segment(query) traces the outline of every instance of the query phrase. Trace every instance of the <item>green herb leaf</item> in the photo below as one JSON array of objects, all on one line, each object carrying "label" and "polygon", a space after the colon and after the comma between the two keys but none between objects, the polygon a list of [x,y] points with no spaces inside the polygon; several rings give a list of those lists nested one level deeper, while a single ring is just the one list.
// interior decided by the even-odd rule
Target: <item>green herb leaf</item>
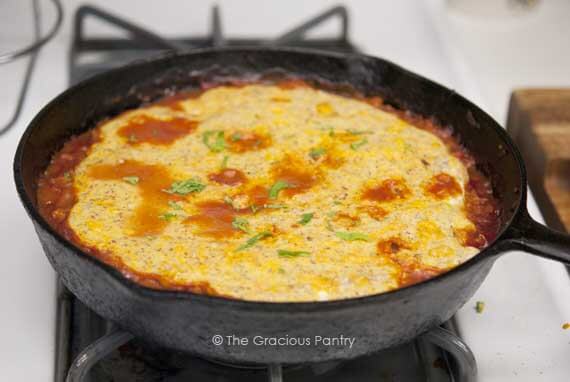
[{"label": "green herb leaf", "polygon": [[183,181],[179,181],[172,183],[171,188],[163,191],[172,194],[185,195],[196,192],[200,192],[207,186],[203,184],[197,179],[191,179]]},{"label": "green herb leaf", "polygon": [[282,274],[286,274],[286,272],[283,268],[279,268],[278,271],[278,272]]},{"label": "green herb leaf", "polygon": [[235,217],[232,222],[232,226],[236,229],[240,230],[246,233],[251,233],[251,231],[249,228],[249,223],[247,219],[240,217]]},{"label": "green herb leaf", "polygon": [[160,215],[159,214],[159,218],[163,220],[170,221],[174,219],[178,216],[176,213],[172,212],[167,212]]},{"label": "green herb leaf", "polygon": [[168,201],[168,204],[172,209],[177,210],[182,210],[182,207],[179,202],[173,201]]},{"label": "green herb leaf", "polygon": [[66,181],[71,181],[73,178],[72,172],[68,171],[64,172],[63,176]]},{"label": "green herb leaf", "polygon": [[292,187],[289,183],[280,180],[273,184],[269,191],[269,198],[272,199],[277,199],[279,192],[283,190],[283,189],[292,188]]},{"label": "green herb leaf", "polygon": [[310,253],[306,251],[300,251],[282,250],[280,249],[276,252],[278,252],[278,256],[286,258],[291,258],[304,256],[308,256]]},{"label": "green herb leaf", "polygon": [[483,312],[485,307],[485,303],[482,301],[477,301],[475,307],[476,312],[480,314],[481,313]]},{"label": "green herb leaf", "polygon": [[208,131],[203,133],[202,139],[204,144],[213,152],[222,152],[225,148],[224,131]]},{"label": "green herb leaf", "polygon": [[139,177],[137,176],[127,176],[122,178],[123,180],[124,181],[132,185],[137,185],[139,182]]},{"label": "green herb leaf", "polygon": [[260,209],[259,207],[255,205],[251,205],[250,208],[252,212],[252,213],[256,214]]},{"label": "green herb leaf", "polygon": [[368,143],[368,140],[365,138],[359,141],[355,142],[354,142],[350,144],[350,148],[353,150],[356,150]]},{"label": "green herb leaf", "polygon": [[370,238],[365,234],[357,232],[347,232],[337,231],[336,230],[335,235],[341,239],[347,241],[370,241]]},{"label": "green herb leaf", "polygon": [[314,148],[310,150],[309,155],[313,160],[317,160],[326,153],[326,150],[323,148]]},{"label": "green herb leaf", "polygon": [[227,162],[228,164],[229,157],[228,155],[224,155],[221,165],[221,168],[224,169],[227,167]]},{"label": "green herb leaf", "polygon": [[236,142],[240,140],[241,140],[241,134],[239,133],[233,133],[230,138],[232,142]]},{"label": "green herb leaf", "polygon": [[314,213],[305,213],[301,215],[301,218],[298,222],[299,224],[304,225],[308,224],[313,218],[314,217]]},{"label": "green herb leaf", "polygon": [[264,231],[262,232],[257,234],[248,239],[245,244],[242,245],[235,250],[240,251],[249,248],[253,246],[259,241],[265,239],[265,238],[273,236],[272,232]]}]

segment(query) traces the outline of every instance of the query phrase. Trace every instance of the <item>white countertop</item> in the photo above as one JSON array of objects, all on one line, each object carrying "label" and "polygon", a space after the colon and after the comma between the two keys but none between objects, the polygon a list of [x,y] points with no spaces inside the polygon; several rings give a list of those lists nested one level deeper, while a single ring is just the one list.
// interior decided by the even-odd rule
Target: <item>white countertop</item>
[{"label": "white countertop", "polygon": [[[372,1],[350,1],[352,40],[367,53],[384,57],[457,90],[480,105],[501,122],[505,120],[509,95],[514,86],[570,86],[570,27],[565,16],[570,15],[570,3],[560,0],[542,1],[536,11],[512,20],[475,19],[448,12],[444,0],[410,1]],[[19,138],[27,123],[43,105],[67,86],[67,54],[70,39],[72,12],[81,2],[69,0],[65,2],[66,18],[61,32],[41,53],[21,119],[9,134],[0,138],[0,197],[2,201],[0,213],[1,240],[3,247],[3,265],[0,272],[0,299],[3,303],[0,318],[0,381],[49,381],[53,380],[55,311],[55,275],[43,253],[32,227],[17,198],[12,179],[12,158]],[[570,320],[570,279],[560,264],[515,252],[500,259],[475,297],[459,313],[459,320],[465,339],[474,351],[478,361],[481,381],[566,381],[570,379],[570,331],[561,330],[562,323]],[[272,36],[337,3],[325,0],[274,2],[256,0],[238,1],[217,1],[221,8],[225,34],[233,36]],[[157,2],[137,2],[122,0],[91,1],[143,25],[152,25],[155,31],[171,35],[193,32],[203,34],[208,31],[210,6],[215,2],[206,0]],[[9,0],[0,3],[0,51],[27,39],[25,11],[28,5],[26,1]],[[24,68],[24,60],[0,67],[0,121],[4,121],[11,111]],[[476,314],[472,308],[476,300],[486,301],[484,314]],[[531,214],[540,217],[531,197]],[[326,30],[335,29],[333,23]]]}]

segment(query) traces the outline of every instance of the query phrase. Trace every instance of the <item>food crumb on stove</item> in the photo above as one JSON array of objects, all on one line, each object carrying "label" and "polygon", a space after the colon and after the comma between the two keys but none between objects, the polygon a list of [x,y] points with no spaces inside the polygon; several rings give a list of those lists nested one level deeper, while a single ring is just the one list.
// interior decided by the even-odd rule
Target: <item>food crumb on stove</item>
[{"label": "food crumb on stove", "polygon": [[480,314],[484,311],[485,307],[485,302],[481,301],[477,301],[475,305],[475,311]]},{"label": "food crumb on stove", "polygon": [[570,329],[570,323],[567,322],[562,325],[562,329],[566,330],[569,329]]}]

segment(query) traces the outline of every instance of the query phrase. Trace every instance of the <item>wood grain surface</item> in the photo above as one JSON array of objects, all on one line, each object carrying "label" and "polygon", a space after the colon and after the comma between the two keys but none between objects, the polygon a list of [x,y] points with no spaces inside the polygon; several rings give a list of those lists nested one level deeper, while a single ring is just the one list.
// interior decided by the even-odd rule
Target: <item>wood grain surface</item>
[{"label": "wood grain surface", "polygon": [[570,89],[538,89],[521,89],[513,91],[510,102],[507,129],[517,144],[523,156],[527,168],[529,184],[535,198],[547,224],[556,229],[570,231]]}]

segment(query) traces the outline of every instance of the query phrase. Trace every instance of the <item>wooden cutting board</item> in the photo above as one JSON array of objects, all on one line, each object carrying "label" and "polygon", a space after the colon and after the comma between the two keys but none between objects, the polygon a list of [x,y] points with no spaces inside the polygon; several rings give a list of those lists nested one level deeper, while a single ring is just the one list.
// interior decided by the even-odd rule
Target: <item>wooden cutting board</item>
[{"label": "wooden cutting board", "polygon": [[507,129],[517,144],[522,154],[527,168],[529,185],[547,224],[556,229],[570,232],[570,89],[520,89],[514,91],[511,96],[508,118]]}]

